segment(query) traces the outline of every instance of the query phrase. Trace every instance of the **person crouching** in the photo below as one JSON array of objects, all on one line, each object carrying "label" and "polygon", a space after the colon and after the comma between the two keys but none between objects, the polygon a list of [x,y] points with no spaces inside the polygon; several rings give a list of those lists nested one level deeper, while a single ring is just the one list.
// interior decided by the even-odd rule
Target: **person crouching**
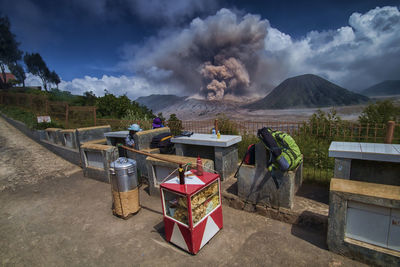
[{"label": "person crouching", "polygon": [[126,146],[134,148],[135,145],[134,136],[136,133],[142,131],[142,130],[138,124],[133,124],[128,127],[129,133],[125,139],[125,142]]}]

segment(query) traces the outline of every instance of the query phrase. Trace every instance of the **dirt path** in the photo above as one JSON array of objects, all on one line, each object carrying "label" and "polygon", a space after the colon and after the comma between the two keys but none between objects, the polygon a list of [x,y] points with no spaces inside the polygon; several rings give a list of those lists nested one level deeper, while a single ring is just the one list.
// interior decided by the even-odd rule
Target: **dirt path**
[{"label": "dirt path", "polygon": [[57,178],[80,170],[80,168],[64,160],[46,149],[26,136],[0,117],[0,191],[8,189],[14,190],[17,186],[27,184],[34,184],[46,178]]},{"label": "dirt path", "polygon": [[306,267],[311,266],[350,267],[367,266],[328,251],[325,242],[325,235],[319,232],[302,228],[264,217],[233,209],[223,205],[223,219],[224,227],[195,257],[164,240],[164,227],[160,199],[154,196],[149,196],[142,186],[140,193],[140,203],[142,208],[139,213],[128,220],[123,220],[112,215],[110,185],[83,177],[82,173],[78,172],[68,177],[43,181],[33,185],[20,186],[16,191],[8,190],[0,194],[0,266],[7,266],[265,266]]}]

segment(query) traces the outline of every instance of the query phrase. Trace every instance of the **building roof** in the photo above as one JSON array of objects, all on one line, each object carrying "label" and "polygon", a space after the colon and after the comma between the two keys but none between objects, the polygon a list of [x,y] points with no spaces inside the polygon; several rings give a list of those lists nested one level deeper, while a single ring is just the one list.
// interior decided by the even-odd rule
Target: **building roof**
[{"label": "building roof", "polygon": [[[5,73],[6,75],[6,82],[9,82],[11,80],[16,80],[16,77],[11,73]],[[3,75],[4,74],[0,73],[0,78],[3,82]]]}]

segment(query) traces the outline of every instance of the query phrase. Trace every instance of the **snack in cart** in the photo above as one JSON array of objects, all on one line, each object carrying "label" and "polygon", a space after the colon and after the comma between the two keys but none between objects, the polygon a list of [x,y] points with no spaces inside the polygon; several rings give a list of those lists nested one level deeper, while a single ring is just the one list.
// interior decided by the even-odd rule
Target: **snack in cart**
[{"label": "snack in cart", "polygon": [[187,208],[187,201],[185,197],[179,197],[178,204],[183,207]]},{"label": "snack in cart", "polygon": [[193,210],[192,214],[193,220],[193,224],[195,224],[203,218],[207,213],[207,207],[208,203],[207,202],[198,206],[194,209]]},{"label": "snack in cart", "polygon": [[219,195],[216,195],[211,198],[212,205],[212,209],[213,209],[219,205]]},{"label": "snack in cart", "polygon": [[178,207],[174,213],[173,218],[177,220],[186,224],[187,224],[187,209],[182,207]]}]

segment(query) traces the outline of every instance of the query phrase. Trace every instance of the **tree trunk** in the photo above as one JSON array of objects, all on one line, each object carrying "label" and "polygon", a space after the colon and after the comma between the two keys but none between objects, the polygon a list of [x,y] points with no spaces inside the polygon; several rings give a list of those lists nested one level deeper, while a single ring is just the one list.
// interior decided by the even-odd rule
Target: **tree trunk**
[{"label": "tree trunk", "polygon": [[1,69],[3,78],[1,79],[0,80],[0,88],[5,89],[7,88],[6,84],[7,86],[6,77],[5,68],[3,64],[0,65]]},{"label": "tree trunk", "polygon": [[41,78],[43,86],[46,92],[48,92],[46,80],[44,77],[38,76]]}]

